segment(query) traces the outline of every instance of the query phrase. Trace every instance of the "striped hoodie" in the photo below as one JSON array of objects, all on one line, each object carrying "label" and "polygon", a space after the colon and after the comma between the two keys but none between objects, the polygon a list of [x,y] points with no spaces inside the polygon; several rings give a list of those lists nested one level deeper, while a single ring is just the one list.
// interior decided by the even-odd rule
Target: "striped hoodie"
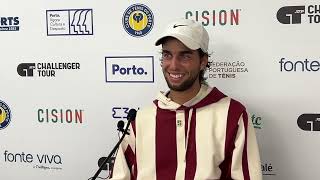
[{"label": "striped hoodie", "polygon": [[138,111],[136,119],[130,126],[130,135],[125,138],[118,151],[112,174],[112,180],[206,180],[262,180],[260,160],[259,153],[254,130],[251,123],[248,119],[248,115],[244,106],[240,103],[226,96],[216,88],[212,88],[206,85],[202,85],[200,91],[194,98],[182,105],[177,104],[170,99],[166,97],[166,93],[160,93],[152,105]]}]

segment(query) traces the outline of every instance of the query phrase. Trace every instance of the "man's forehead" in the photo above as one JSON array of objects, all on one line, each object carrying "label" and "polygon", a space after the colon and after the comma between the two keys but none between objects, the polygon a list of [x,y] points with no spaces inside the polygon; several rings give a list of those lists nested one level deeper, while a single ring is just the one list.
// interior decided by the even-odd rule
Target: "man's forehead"
[{"label": "man's forehead", "polygon": [[165,41],[163,41],[162,46],[162,50],[171,51],[187,52],[191,52],[196,51],[189,48],[180,41],[178,39],[174,38],[170,38]]}]

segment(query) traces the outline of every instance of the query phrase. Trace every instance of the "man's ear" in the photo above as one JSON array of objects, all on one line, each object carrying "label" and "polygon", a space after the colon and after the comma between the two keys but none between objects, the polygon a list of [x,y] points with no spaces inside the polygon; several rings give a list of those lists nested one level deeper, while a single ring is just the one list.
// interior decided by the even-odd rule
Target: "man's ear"
[{"label": "man's ear", "polygon": [[200,66],[201,70],[204,70],[206,67],[208,63],[208,55],[204,55],[201,59],[201,65],[200,63],[201,68]]}]

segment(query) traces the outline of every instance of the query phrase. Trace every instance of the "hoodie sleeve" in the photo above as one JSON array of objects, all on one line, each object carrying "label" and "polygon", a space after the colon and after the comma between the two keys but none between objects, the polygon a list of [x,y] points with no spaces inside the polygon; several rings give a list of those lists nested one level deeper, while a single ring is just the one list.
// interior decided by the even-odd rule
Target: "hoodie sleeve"
[{"label": "hoodie sleeve", "polygon": [[111,180],[134,180],[135,178],[136,172],[135,167],[136,167],[135,146],[135,136],[133,132],[134,132],[132,126],[130,126],[130,135],[126,136],[120,146],[118,150],[111,176]]},{"label": "hoodie sleeve", "polygon": [[259,151],[255,134],[255,131],[252,125],[251,121],[248,120],[248,115],[245,110],[240,117],[238,123],[238,127],[235,139],[234,145],[234,149],[232,154],[231,173],[231,179],[238,180],[262,180],[261,164],[260,161]]}]

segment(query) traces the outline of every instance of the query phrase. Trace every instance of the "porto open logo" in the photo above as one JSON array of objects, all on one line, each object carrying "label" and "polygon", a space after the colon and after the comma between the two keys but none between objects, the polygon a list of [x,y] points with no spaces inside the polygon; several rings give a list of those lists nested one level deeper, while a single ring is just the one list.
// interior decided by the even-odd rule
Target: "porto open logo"
[{"label": "porto open logo", "polygon": [[148,6],[141,4],[133,4],[125,10],[122,21],[124,29],[126,30],[126,32],[132,36],[137,37],[142,37],[148,34],[151,30],[153,26],[154,22],[154,17],[152,12]]},{"label": "porto open logo", "polygon": [[11,120],[11,112],[9,106],[4,102],[0,100],[0,130],[6,128],[9,124]]}]

